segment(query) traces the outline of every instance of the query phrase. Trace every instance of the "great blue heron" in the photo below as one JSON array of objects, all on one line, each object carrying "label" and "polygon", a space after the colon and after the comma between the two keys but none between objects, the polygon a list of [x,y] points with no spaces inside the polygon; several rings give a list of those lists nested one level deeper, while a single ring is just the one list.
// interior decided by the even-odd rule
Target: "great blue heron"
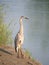
[{"label": "great blue heron", "polygon": [[23,29],[24,31],[23,26],[23,21],[22,23],[23,17],[25,19],[29,19],[27,17],[23,16],[21,16],[19,21],[20,25],[20,27],[19,31],[16,36],[15,39],[15,51],[18,52],[18,51],[21,47],[23,43],[24,39],[24,33]]}]

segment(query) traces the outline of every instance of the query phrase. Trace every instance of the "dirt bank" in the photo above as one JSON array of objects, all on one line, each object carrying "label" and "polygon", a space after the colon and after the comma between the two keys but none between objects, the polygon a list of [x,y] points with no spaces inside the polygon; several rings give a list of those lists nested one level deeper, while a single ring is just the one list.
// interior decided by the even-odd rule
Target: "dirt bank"
[{"label": "dirt bank", "polygon": [[28,57],[26,58],[19,58],[17,57],[17,53],[15,53],[14,48],[10,47],[0,47],[0,65],[43,65],[35,60],[32,60],[32,59]]}]

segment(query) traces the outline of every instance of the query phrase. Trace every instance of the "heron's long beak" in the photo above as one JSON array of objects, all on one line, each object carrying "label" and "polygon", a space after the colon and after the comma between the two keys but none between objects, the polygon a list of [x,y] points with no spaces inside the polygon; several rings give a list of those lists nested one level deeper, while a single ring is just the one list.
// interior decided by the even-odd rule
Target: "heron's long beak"
[{"label": "heron's long beak", "polygon": [[24,17],[25,19],[29,19],[30,18]]}]

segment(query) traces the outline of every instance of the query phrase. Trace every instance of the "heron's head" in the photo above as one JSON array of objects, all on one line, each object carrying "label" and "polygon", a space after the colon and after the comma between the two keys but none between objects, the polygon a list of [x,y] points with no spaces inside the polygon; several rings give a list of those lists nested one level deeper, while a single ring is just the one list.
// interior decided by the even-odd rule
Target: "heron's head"
[{"label": "heron's head", "polygon": [[30,19],[28,17],[22,16],[19,18],[23,19],[22,18],[26,19]]},{"label": "heron's head", "polygon": [[25,19],[30,19],[24,16],[21,16],[20,19],[20,23],[22,23],[22,20]]}]

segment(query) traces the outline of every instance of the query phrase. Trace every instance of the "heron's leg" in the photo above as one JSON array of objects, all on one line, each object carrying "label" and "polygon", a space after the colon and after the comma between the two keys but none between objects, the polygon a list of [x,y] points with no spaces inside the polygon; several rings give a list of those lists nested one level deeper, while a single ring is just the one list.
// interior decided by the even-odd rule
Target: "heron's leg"
[{"label": "heron's leg", "polygon": [[17,52],[17,48],[16,50],[17,46],[15,42],[15,52]]},{"label": "heron's leg", "polygon": [[17,57],[20,58],[21,58],[21,55],[20,48],[18,48]]},{"label": "heron's leg", "polygon": [[18,46],[16,49],[16,50],[18,54],[19,49]]},{"label": "heron's leg", "polygon": [[17,52],[16,49],[16,45],[15,48],[15,52]]},{"label": "heron's leg", "polygon": [[20,48],[21,58],[23,57],[23,53],[22,48]]}]

